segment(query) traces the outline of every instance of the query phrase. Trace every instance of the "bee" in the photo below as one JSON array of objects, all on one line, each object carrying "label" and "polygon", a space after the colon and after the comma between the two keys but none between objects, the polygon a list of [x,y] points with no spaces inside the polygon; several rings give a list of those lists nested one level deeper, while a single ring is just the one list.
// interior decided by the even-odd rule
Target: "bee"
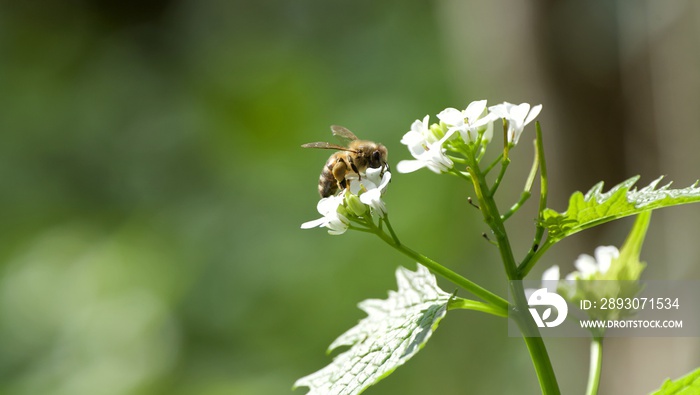
[{"label": "bee", "polygon": [[344,127],[332,124],[331,128],[333,135],[341,141],[342,145],[323,142],[314,142],[301,145],[305,148],[334,149],[339,151],[332,154],[326,162],[320,175],[318,189],[321,197],[328,197],[335,194],[338,190],[348,188],[349,180],[345,177],[354,172],[361,181],[361,173],[365,172],[367,168],[382,168],[382,172],[390,170],[387,161],[387,150],[385,146],[368,140],[360,140],[350,131]]}]

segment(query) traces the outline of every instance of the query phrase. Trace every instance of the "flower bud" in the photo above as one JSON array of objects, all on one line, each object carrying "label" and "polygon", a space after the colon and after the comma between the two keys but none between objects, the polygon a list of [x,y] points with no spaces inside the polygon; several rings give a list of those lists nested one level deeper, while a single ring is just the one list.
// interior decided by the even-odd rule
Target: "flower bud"
[{"label": "flower bud", "polygon": [[339,205],[337,209],[337,214],[338,214],[346,218],[351,217],[353,216],[351,212],[343,205]]},{"label": "flower bud", "polygon": [[351,194],[347,194],[345,199],[348,212],[358,217],[362,216],[366,213],[367,209],[366,205],[360,201],[360,199],[357,195]]},{"label": "flower bud", "polygon": [[430,124],[429,130],[432,135],[436,141],[440,140],[445,134],[445,132],[446,128],[442,127],[443,123],[442,122],[439,124],[435,123],[431,125]]}]

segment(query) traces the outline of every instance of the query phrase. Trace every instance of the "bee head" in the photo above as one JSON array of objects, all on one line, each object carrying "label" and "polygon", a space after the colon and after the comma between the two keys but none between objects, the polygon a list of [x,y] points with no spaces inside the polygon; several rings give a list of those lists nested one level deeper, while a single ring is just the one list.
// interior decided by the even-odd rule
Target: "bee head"
[{"label": "bee head", "polygon": [[384,167],[388,168],[387,159],[387,148],[380,144],[372,152],[369,159],[369,167],[374,168]]}]

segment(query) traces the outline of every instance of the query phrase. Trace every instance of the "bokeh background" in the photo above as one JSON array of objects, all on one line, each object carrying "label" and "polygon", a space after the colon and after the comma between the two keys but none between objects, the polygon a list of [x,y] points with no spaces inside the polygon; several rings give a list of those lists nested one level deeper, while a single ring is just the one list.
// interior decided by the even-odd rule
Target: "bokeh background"
[{"label": "bokeh background", "polygon": [[[316,218],[316,179],[328,153],[301,149],[302,143],[330,138],[329,124],[341,124],[388,147],[392,164],[409,156],[399,141],[414,119],[477,100],[543,103],[542,121],[550,174],[550,207],[564,211],[569,194],[603,180],[610,186],[639,173],[642,185],[663,174],[683,187],[700,178],[700,3],[692,1],[459,1],[225,1],[207,0],[47,1],[0,1],[0,242],[0,394],[34,395],[127,394],[285,394],[297,378],[319,369],[331,360],[323,353],[332,340],[364,316],[355,304],[366,298],[383,298],[395,285],[393,272],[407,260],[371,236],[352,232],[336,238],[319,229],[299,230],[300,223]],[[457,311],[449,315],[423,351],[366,394],[535,394],[538,387],[523,341],[507,337],[505,321],[473,312]],[[476,211],[465,203],[471,189],[458,179],[425,172],[395,176],[386,199],[397,232],[405,243],[483,285],[504,294],[506,286],[496,250],[479,236],[486,228]],[[609,339],[606,350],[601,394],[645,394],[658,387],[664,378],[680,376],[700,365],[698,338]],[[655,213],[643,257],[649,264],[645,277],[659,279],[700,279],[699,207],[685,206]],[[632,221],[627,219],[572,238],[555,247],[532,273],[533,279],[555,262],[570,272],[575,257],[602,244],[621,245]],[[564,394],[582,393],[587,375],[588,347],[584,339],[551,339],[547,341]],[[516,200],[532,159],[532,127],[522,138],[501,195],[503,207]],[[509,224],[516,251],[524,253],[532,237],[533,201]]]}]

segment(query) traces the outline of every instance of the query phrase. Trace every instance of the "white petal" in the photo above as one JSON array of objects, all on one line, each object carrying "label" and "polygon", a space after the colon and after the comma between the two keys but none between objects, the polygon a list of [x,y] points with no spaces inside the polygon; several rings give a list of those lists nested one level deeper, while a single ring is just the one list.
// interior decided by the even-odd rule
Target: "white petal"
[{"label": "white petal", "polygon": [[343,198],[342,196],[331,196],[329,197],[323,198],[319,201],[317,205],[317,209],[319,213],[325,216],[331,213],[336,213],[338,206],[342,204]]},{"label": "white petal", "polygon": [[599,271],[604,274],[609,270],[612,260],[619,257],[619,250],[614,246],[601,246],[596,248],[594,254],[598,263]]},{"label": "white petal", "polygon": [[494,127],[493,126],[493,120],[490,120],[485,131],[483,132],[482,139],[483,141],[488,142],[492,140]]},{"label": "white petal", "polygon": [[331,228],[329,227],[328,233],[332,235],[340,235],[344,233],[347,229],[347,227],[343,228],[336,228],[338,229]]},{"label": "white petal", "polygon": [[511,121],[515,122],[519,127],[524,125],[524,121],[530,109],[530,105],[527,103],[521,103],[520,105],[516,106],[511,109],[510,114]]},{"label": "white petal", "polygon": [[421,130],[422,133],[426,133],[429,132],[429,115],[426,115],[423,119],[422,121]]},{"label": "white petal", "polygon": [[558,281],[560,278],[560,271],[558,265],[553,265],[552,267],[544,271],[542,277],[542,281]]},{"label": "white petal", "polygon": [[470,126],[473,128],[478,128],[490,123],[494,122],[494,115],[492,114],[487,114],[487,115],[481,118],[477,119],[473,122],[470,122]]},{"label": "white petal", "polygon": [[442,149],[438,146],[436,146],[426,152],[418,158],[426,164],[429,169],[437,173],[441,173],[447,171],[453,167],[453,162],[443,154]]},{"label": "white petal", "polygon": [[540,104],[538,105],[537,105],[532,108],[524,122],[524,126],[530,123],[539,114],[542,109],[542,105]]},{"label": "white petal", "polygon": [[[350,179],[346,178],[346,182],[348,183],[348,190],[350,194],[357,195],[359,194],[362,188],[362,183],[358,182],[360,181],[356,179]],[[363,182],[364,184],[364,179]]]},{"label": "white petal", "polygon": [[426,167],[426,163],[419,160],[401,160],[396,166],[397,171],[400,173],[410,173],[418,170],[422,168]]},{"label": "white petal", "polygon": [[599,270],[596,260],[592,256],[585,254],[581,254],[574,263],[576,268],[577,268],[583,278],[589,277],[599,271]]},{"label": "white petal", "polygon": [[464,122],[464,114],[460,111],[454,108],[447,108],[440,112],[437,116],[441,121],[448,125],[462,125]]},{"label": "white petal", "polygon": [[361,202],[368,205],[378,212],[379,215],[383,217],[386,213],[386,207],[384,203],[381,199],[381,192],[377,189],[376,189],[363,193],[360,197]]},{"label": "white petal", "polygon": [[453,127],[449,129],[449,131],[454,133],[455,131],[459,133],[462,138],[463,141],[468,143],[474,141],[476,133],[470,131],[470,129],[469,125],[464,124],[466,125],[461,125],[457,127]]},{"label": "white petal", "polygon": [[369,180],[376,185],[380,184],[382,180],[382,174],[383,169],[381,167],[379,168],[367,168],[365,177]]},{"label": "white petal", "polygon": [[379,190],[375,189],[374,190],[368,191],[360,195],[360,201],[365,204],[370,205],[372,204],[375,199],[379,198],[380,194],[379,195]]},{"label": "white petal", "polygon": [[[363,187],[364,187],[364,190],[370,190],[377,189],[377,185],[381,180],[377,179],[380,177],[370,177],[367,176],[363,177],[361,182],[357,182]],[[358,193],[357,193],[352,192],[357,195],[361,189],[363,189],[361,188],[357,191]]]},{"label": "white petal", "polygon": [[335,215],[327,217],[328,221],[324,226],[328,228],[330,234],[336,235],[344,233],[348,229],[349,225],[349,220],[343,216],[336,213]]},{"label": "white petal", "polygon": [[510,116],[510,112],[514,105],[510,103],[506,102],[504,102],[504,103],[489,107],[489,111],[493,114],[498,118],[509,118]]},{"label": "white petal", "polygon": [[[405,145],[409,146],[417,145],[421,145],[425,141],[424,137],[421,133],[417,131],[412,130],[406,133],[405,133],[400,142]],[[419,121],[415,121],[414,123],[419,123]]]},{"label": "white petal", "polygon": [[453,127],[449,128],[448,129],[448,130],[442,138],[436,142],[431,143],[429,149],[432,149],[433,147],[437,147],[441,148],[443,144],[455,134],[457,130],[457,128]]},{"label": "white petal", "polygon": [[556,292],[557,290],[558,282],[560,278],[560,274],[559,267],[555,265],[548,269],[543,272],[541,285],[546,288],[550,292]]},{"label": "white petal", "polygon": [[385,190],[389,183],[391,179],[391,173],[387,171],[388,172],[385,172],[379,185],[378,188],[383,194]]},{"label": "white petal", "polygon": [[477,120],[482,114],[486,108],[487,100],[481,100],[479,101],[475,101],[470,103],[465,110],[464,114],[469,121],[471,123]]},{"label": "white petal", "polygon": [[314,220],[305,222],[301,226],[302,229],[307,229],[316,227],[321,226],[326,222],[326,218],[325,217]]}]

